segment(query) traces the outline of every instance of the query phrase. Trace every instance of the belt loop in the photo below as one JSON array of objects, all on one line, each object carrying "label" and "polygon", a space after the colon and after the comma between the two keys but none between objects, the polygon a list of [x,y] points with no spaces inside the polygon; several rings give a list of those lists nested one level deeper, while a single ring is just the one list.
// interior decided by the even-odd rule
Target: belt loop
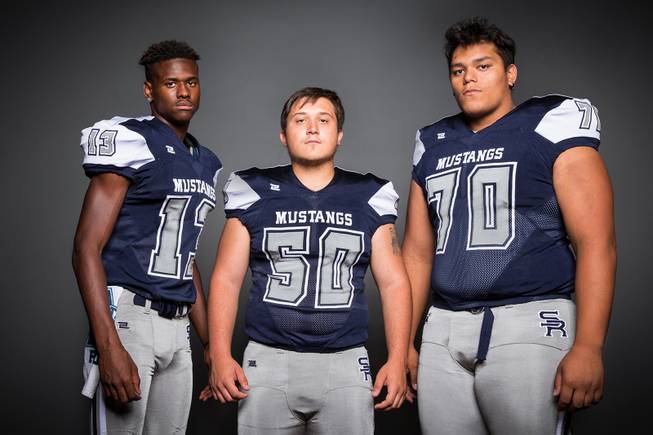
[{"label": "belt loop", "polygon": [[494,319],[494,315],[489,307],[484,307],[483,309],[484,313],[482,323],[479,342],[476,359],[478,363],[485,362],[489,348],[490,341]]}]

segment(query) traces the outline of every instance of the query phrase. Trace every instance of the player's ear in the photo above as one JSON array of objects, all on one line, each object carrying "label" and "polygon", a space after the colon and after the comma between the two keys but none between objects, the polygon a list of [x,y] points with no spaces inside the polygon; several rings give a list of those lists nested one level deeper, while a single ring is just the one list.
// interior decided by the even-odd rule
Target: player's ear
[{"label": "player's ear", "polygon": [[287,141],[285,133],[283,131],[279,133],[279,138],[284,147],[287,147]]},{"label": "player's ear", "polygon": [[152,92],[152,85],[149,81],[145,81],[143,85],[143,93],[149,103],[153,101]]},{"label": "player's ear", "polygon": [[512,89],[516,83],[518,74],[516,65],[514,64],[510,64],[506,70],[508,83],[509,87]]},{"label": "player's ear", "polygon": [[337,139],[337,143],[338,147],[340,145],[344,134],[343,130],[341,130],[338,132]]}]

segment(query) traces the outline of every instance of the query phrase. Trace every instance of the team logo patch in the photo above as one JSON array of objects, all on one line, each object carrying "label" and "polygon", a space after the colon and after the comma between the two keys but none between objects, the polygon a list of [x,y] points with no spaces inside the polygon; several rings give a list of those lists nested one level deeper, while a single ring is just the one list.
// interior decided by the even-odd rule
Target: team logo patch
[{"label": "team logo patch", "polygon": [[255,367],[253,368],[257,367],[257,361],[255,360],[250,359],[249,361],[248,359],[248,367]]},{"label": "team logo patch", "polygon": [[176,154],[174,148],[172,146],[166,145],[166,149],[168,153],[172,154]]},{"label": "team logo patch", "polygon": [[367,381],[371,379],[371,372],[368,357],[359,357],[358,360],[359,367],[359,371],[363,374],[363,381]]},{"label": "team logo patch", "polygon": [[278,184],[270,183],[270,190],[275,191],[280,191],[280,186]]},{"label": "team logo patch", "polygon": [[552,337],[554,331],[559,331],[561,337],[567,337],[567,333],[565,329],[566,323],[564,320],[560,319],[558,310],[543,310],[539,312],[539,318],[543,321],[538,325],[542,328],[546,328],[546,337]]}]

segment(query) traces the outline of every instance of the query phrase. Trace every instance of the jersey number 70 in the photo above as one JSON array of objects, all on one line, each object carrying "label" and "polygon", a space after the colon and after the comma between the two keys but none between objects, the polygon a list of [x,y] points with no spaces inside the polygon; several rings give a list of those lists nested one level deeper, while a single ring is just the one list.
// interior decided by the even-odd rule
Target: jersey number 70
[{"label": "jersey number 70", "polygon": [[[515,237],[515,183],[517,162],[477,164],[467,177],[467,194],[468,228],[466,250],[490,249],[506,249]],[[453,213],[460,181],[461,167],[431,175],[426,180],[427,200],[430,207],[434,207],[437,217],[437,229],[436,254],[444,254],[453,222]]]}]

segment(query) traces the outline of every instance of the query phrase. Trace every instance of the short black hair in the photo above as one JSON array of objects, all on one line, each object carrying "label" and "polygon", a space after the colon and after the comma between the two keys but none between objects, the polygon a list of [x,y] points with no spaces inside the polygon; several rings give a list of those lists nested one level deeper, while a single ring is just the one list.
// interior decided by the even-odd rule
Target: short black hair
[{"label": "short black hair", "polygon": [[287,123],[287,119],[294,104],[301,100],[306,100],[306,102],[314,103],[320,98],[326,98],[333,104],[337,121],[337,125],[338,131],[342,131],[345,119],[345,112],[340,98],[337,93],[331,90],[317,87],[305,87],[295,92],[288,98],[284,104],[280,119],[281,129],[285,134]]},{"label": "short black hair", "polygon": [[143,66],[145,70],[146,80],[151,81],[152,78],[151,65],[167,60],[181,58],[196,61],[200,60],[199,54],[187,43],[183,41],[173,40],[164,40],[150,45],[140,58],[139,64]]},{"label": "short black hair", "polygon": [[514,40],[507,34],[495,25],[488,22],[487,18],[477,17],[473,17],[461,21],[448,28],[445,34],[445,41],[444,51],[449,66],[454,52],[459,45],[464,47],[483,42],[493,43],[504,63],[505,68],[514,63],[516,48]]}]

